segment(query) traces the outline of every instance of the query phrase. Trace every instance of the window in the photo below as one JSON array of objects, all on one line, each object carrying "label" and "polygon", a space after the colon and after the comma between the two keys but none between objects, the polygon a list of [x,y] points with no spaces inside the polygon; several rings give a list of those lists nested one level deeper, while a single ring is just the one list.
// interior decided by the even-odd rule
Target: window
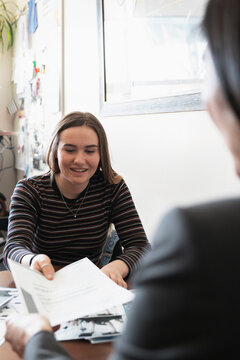
[{"label": "window", "polygon": [[203,60],[203,56],[206,46],[206,42],[201,32],[201,20],[207,0],[103,0],[97,0],[98,6],[99,47],[100,51],[100,103],[102,115],[117,115],[136,114],[198,110],[203,109],[201,94],[205,70]]}]

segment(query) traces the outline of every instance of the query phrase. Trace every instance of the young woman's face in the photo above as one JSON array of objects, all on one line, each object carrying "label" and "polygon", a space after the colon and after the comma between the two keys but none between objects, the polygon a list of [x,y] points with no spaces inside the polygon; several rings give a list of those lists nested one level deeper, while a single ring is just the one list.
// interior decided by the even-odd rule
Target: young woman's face
[{"label": "young woman's face", "polygon": [[94,130],[86,126],[75,126],[67,129],[61,132],[57,152],[58,163],[60,171],[59,178],[61,186],[64,188],[64,186],[69,188],[69,184],[73,185],[80,192],[88,185],[89,179],[93,176],[97,169],[100,161],[98,137]]},{"label": "young woman's face", "polygon": [[217,77],[213,63],[209,54],[206,60],[206,67],[207,71],[206,78],[206,82],[204,94],[204,100],[206,104],[208,111],[214,122],[221,132],[233,157],[236,172],[239,178],[240,176],[240,123],[228,103],[222,91],[219,83]]}]

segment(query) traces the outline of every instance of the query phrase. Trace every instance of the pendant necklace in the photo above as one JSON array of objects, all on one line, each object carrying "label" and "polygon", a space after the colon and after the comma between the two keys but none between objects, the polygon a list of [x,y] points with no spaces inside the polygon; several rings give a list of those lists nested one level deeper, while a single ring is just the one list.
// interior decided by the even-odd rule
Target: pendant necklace
[{"label": "pendant necklace", "polygon": [[76,218],[79,211],[83,203],[85,198],[88,191],[89,185],[89,183],[88,183],[86,191],[83,197],[81,202],[80,202],[79,206],[76,211],[75,213],[73,210],[73,208],[69,207],[62,193],[60,192],[62,199],[66,207],[72,214],[74,218]]}]

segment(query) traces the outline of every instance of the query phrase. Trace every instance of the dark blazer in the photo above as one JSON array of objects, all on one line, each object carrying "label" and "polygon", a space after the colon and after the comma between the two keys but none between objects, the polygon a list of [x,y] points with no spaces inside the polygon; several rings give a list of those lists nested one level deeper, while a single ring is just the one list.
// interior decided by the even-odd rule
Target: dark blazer
[{"label": "dark blazer", "polygon": [[41,331],[32,337],[27,344],[24,354],[24,360],[68,360],[73,359],[67,353],[63,347],[56,341],[53,334],[46,331]]},{"label": "dark blazer", "polygon": [[174,209],[165,216],[159,227],[155,237],[152,251],[146,259],[136,281],[137,291],[135,303],[131,311],[126,331],[110,360],[135,360],[162,359],[166,360],[207,359],[236,359],[240,357],[240,229],[240,199],[233,199],[200,205],[183,209]]},{"label": "dark blazer", "polygon": [[[240,199],[231,199],[182,209],[178,208],[171,211],[163,218],[157,231],[153,244],[152,252],[145,257],[142,266],[135,279],[136,291],[136,298],[131,309],[126,331],[116,345],[110,360],[143,360],[162,359],[166,360],[207,359],[236,359],[240,357],[240,224]],[[24,358],[28,360],[39,359],[33,355],[37,350],[33,348],[30,352],[31,356]],[[50,357],[54,359],[68,359],[68,357]]]}]

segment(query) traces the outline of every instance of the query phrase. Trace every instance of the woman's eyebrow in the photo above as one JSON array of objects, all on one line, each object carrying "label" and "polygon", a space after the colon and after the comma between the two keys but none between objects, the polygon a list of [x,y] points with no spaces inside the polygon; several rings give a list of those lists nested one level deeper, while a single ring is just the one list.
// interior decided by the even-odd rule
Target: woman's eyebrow
[{"label": "woman's eyebrow", "polygon": [[67,144],[62,145],[64,146],[73,147],[77,146],[75,145],[66,143]]},{"label": "woman's eyebrow", "polygon": [[86,145],[85,148],[89,148],[92,147],[98,148],[98,145],[94,144],[90,145]]},{"label": "woman's eyebrow", "polygon": [[[90,144],[83,147],[86,148],[94,148],[92,147],[97,148],[99,147],[99,146],[95,144]],[[70,144],[67,143],[62,146],[66,147],[77,147],[77,145],[71,144]]]}]

